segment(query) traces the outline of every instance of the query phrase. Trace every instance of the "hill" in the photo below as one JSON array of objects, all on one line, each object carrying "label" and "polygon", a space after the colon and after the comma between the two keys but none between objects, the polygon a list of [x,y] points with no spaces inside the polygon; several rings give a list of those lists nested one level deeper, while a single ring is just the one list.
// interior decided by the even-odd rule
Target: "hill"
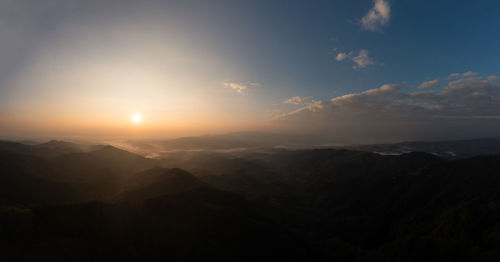
[{"label": "hill", "polygon": [[[23,151],[32,147],[9,143],[11,149],[0,151],[0,242],[0,258],[7,260],[22,258],[29,260],[105,260],[191,260],[209,257],[220,260],[247,260],[272,261],[284,259],[314,261],[497,261],[500,253],[500,155],[479,156],[457,160],[448,160],[428,153],[418,152],[390,155],[341,149],[285,150],[281,149],[232,155],[206,152],[182,154],[166,159],[149,159],[109,146],[96,146],[87,151],[43,156]],[[61,147],[47,146],[58,153]]]}]

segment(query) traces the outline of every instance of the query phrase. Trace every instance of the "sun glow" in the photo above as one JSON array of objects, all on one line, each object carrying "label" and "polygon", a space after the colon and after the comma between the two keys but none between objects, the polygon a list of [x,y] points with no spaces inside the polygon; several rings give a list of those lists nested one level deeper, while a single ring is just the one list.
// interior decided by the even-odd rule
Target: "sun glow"
[{"label": "sun glow", "polygon": [[136,114],[133,114],[131,118],[132,122],[136,123],[137,124],[141,122],[142,120],[142,115],[138,113],[134,113]]}]

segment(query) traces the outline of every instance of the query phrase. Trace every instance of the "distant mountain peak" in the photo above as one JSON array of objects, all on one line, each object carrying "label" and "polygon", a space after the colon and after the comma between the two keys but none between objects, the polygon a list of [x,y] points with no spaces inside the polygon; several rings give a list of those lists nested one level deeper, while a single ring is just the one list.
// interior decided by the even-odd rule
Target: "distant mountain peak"
[{"label": "distant mountain peak", "polygon": [[116,198],[119,201],[139,201],[164,195],[168,195],[186,191],[201,187],[205,187],[209,186],[188,172],[179,168],[171,168],[153,167],[153,168],[137,173],[129,177],[127,184],[129,189],[119,194]]}]

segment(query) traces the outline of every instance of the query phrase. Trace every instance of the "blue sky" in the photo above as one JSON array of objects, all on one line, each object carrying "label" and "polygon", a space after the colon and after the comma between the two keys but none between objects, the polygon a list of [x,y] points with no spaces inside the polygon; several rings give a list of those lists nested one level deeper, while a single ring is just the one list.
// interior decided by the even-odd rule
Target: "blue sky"
[{"label": "blue sky", "polygon": [[[500,24],[497,12],[500,5],[497,1],[480,1],[473,4],[469,1],[387,1],[391,9],[388,23],[375,32],[361,29],[360,20],[373,7],[373,1],[362,1],[229,1],[218,4],[206,4],[198,9],[187,3],[180,9],[188,14],[182,16],[195,30],[204,31],[210,43],[216,42],[215,51],[229,56],[243,65],[252,77],[262,82],[279,84],[283,82],[290,84],[289,88],[303,95],[311,95],[320,97],[365,90],[390,82],[418,85],[423,80],[449,76],[450,73],[472,71],[487,75],[499,73],[500,39],[498,32]],[[337,63],[334,56],[340,51],[347,52],[366,48],[376,64],[354,71],[351,63]],[[338,52],[332,51],[338,47]]]},{"label": "blue sky", "polygon": [[[137,112],[143,112],[144,118],[154,124],[155,134],[169,132],[174,135],[238,131],[249,129],[301,130],[291,124],[306,111],[316,116],[333,114],[324,108],[339,106],[331,100],[344,95],[355,95],[387,85],[396,85],[400,95],[387,103],[436,109],[425,114],[434,116],[466,114],[458,109],[435,110],[463,102],[451,100],[446,90],[456,90],[455,85],[470,89],[471,94],[480,94],[494,99],[477,103],[493,103],[489,109],[470,104],[466,118],[488,119],[487,124],[495,123],[498,83],[495,76],[500,74],[499,1],[418,1],[400,0],[310,1],[93,1],[52,1],[5,0],[0,2],[0,34],[4,42],[0,47],[0,110],[0,135],[7,136],[29,127],[47,135],[73,132],[74,128],[115,133],[126,124],[122,120]],[[335,122],[337,127],[342,126],[340,119],[322,116],[318,123],[308,123],[318,134],[335,133],[331,126],[325,129],[325,122]],[[418,137],[403,130],[393,133],[394,140],[437,138],[431,135]],[[495,124],[490,133],[457,132],[456,137],[488,136],[495,132]],[[76,116],[89,121],[94,118],[99,124],[82,126],[71,122]],[[434,96],[432,101],[416,94],[411,97],[400,96],[425,91]],[[413,111],[405,117],[406,123],[418,114]],[[171,126],[180,126],[181,122],[190,128],[178,128],[174,132]],[[363,124],[368,116],[364,115],[356,121]],[[490,85],[478,92],[479,84]],[[417,88],[427,80],[427,88]],[[282,103],[296,96],[293,103]],[[460,125],[471,126],[465,119]],[[102,123],[115,123],[105,128]],[[439,129],[448,130],[452,125]],[[391,118],[391,124],[399,124]],[[360,129],[372,127],[367,124]],[[461,74],[450,78],[453,73]]]}]

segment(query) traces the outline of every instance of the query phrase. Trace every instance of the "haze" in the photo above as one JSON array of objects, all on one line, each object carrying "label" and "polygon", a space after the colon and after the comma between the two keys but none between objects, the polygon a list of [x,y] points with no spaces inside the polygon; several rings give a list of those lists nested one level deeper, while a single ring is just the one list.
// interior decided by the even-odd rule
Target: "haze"
[{"label": "haze", "polygon": [[[496,13],[500,4],[493,1],[440,3],[433,1],[320,1],[310,4],[305,2],[267,1],[36,1],[2,0],[0,12],[0,136],[7,139],[60,138],[167,138],[196,135],[250,131],[304,135],[319,138],[325,143],[373,143],[428,139],[457,139],[495,136],[500,130],[499,38],[497,31],[500,21]],[[141,121],[130,121],[134,114],[141,113]]]}]

